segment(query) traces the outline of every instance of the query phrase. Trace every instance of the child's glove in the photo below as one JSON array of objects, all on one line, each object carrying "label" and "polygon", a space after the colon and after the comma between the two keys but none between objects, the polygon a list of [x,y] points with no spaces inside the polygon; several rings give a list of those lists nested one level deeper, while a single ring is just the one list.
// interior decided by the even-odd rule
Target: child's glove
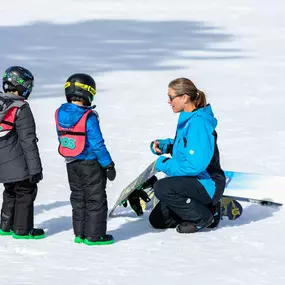
[{"label": "child's glove", "polygon": [[42,172],[38,173],[30,176],[29,180],[31,182],[29,183],[33,183],[35,184],[39,183],[39,181],[43,179],[43,175]]},{"label": "child's glove", "polygon": [[113,181],[116,177],[116,171],[114,166],[115,166],[114,162],[113,162],[104,168],[106,176],[110,181]]}]

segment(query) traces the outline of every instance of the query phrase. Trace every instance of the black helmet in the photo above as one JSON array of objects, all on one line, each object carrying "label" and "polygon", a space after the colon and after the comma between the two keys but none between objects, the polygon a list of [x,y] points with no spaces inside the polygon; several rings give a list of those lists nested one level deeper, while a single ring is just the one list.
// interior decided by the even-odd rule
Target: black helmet
[{"label": "black helmet", "polygon": [[3,88],[4,92],[13,92],[18,91],[19,95],[27,99],[32,91],[34,81],[34,77],[30,71],[22,67],[18,66],[12,66],[6,70],[3,76]]},{"label": "black helmet", "polygon": [[93,100],[96,93],[96,84],[93,78],[90,76],[86,74],[81,73],[77,73],[70,76],[67,80],[64,87],[65,87],[65,92],[66,98],[69,103],[74,100],[83,99],[85,105],[90,106]]}]

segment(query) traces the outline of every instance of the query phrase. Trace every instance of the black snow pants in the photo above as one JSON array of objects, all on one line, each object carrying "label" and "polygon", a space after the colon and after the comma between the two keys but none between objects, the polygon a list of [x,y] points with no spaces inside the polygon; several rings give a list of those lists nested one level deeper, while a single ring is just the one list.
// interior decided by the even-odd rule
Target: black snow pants
[{"label": "black snow pants", "polygon": [[149,221],[153,227],[162,229],[175,227],[180,223],[184,221],[189,221],[196,225],[203,225],[203,223],[209,220],[212,214],[206,205],[212,204],[212,200],[202,184],[194,177],[180,176],[176,177],[168,177],[158,180],[154,185],[154,191],[155,195],[160,201],[152,211],[149,217]]},{"label": "black snow pants", "polygon": [[71,191],[70,199],[72,207],[72,214],[73,228],[75,236],[90,238],[97,238],[106,234],[107,214],[108,209],[107,205],[106,186],[107,181],[105,173],[103,169],[97,161],[98,160],[77,160],[67,164],[67,170],[69,183]]},{"label": "black snow pants", "polygon": [[1,212],[1,221],[0,228],[4,231],[9,231],[11,230],[16,231],[19,233],[23,232],[24,233],[29,232],[34,226],[34,203],[37,193],[37,184],[31,183],[27,180],[11,183],[4,183],[3,202]]}]

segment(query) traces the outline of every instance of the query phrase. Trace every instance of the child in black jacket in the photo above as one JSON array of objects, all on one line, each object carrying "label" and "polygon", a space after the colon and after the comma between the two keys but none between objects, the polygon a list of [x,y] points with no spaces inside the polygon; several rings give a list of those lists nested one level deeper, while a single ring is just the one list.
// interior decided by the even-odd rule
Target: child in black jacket
[{"label": "child in black jacket", "polygon": [[41,160],[39,155],[34,118],[28,103],[26,102],[32,90],[34,78],[30,71],[20,66],[14,66],[7,69],[3,76],[3,89],[5,93],[0,93],[0,183],[4,183],[3,202],[1,212],[0,235],[11,235],[17,239],[38,239],[43,238],[45,234],[43,230],[34,228],[34,203],[37,193],[37,183],[43,178]]}]

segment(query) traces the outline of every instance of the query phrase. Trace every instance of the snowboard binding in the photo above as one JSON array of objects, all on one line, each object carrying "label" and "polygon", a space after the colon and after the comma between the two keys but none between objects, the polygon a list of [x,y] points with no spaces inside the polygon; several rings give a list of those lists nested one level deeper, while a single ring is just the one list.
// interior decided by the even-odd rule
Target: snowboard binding
[{"label": "snowboard binding", "polygon": [[120,204],[127,208],[128,203],[126,202],[128,201],[131,207],[135,212],[138,216],[144,215],[143,214],[143,208],[145,208],[144,204],[149,202],[151,201],[151,197],[147,194],[151,192],[150,191],[146,189],[153,189],[154,183],[158,180],[156,176],[154,175],[142,184],[135,189],[129,196],[127,196],[129,197]]},{"label": "snowboard binding", "polygon": [[242,215],[243,209],[240,203],[239,203],[235,200],[231,198],[223,198],[222,207],[222,216],[227,216],[229,220],[234,220],[238,218]]}]

